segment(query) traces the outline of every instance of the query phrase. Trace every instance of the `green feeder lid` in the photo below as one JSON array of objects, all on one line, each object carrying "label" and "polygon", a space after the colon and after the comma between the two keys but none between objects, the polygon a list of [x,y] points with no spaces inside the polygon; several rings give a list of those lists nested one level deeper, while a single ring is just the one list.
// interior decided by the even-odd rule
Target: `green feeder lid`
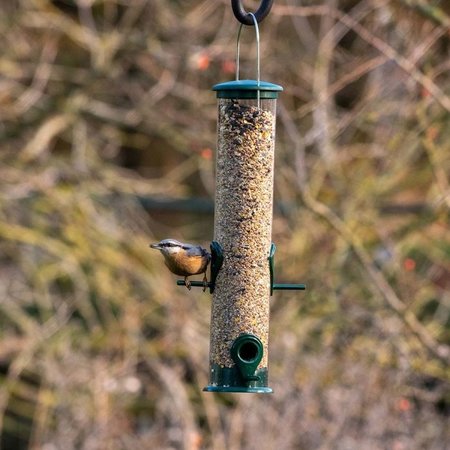
[{"label": "green feeder lid", "polygon": [[236,99],[257,99],[258,90],[260,99],[278,99],[278,92],[284,91],[281,86],[265,81],[260,81],[258,85],[258,80],[235,80],[214,85],[212,90],[217,92],[217,98]]}]

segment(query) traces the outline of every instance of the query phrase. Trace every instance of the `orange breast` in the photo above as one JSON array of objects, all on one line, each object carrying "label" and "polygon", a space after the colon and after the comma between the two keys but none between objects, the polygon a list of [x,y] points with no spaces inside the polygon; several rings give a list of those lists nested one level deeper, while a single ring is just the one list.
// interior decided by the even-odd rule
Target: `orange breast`
[{"label": "orange breast", "polygon": [[207,259],[203,257],[199,256],[192,257],[186,258],[175,255],[170,258],[165,256],[165,263],[170,270],[176,275],[185,276],[193,275],[202,273],[206,271]]}]

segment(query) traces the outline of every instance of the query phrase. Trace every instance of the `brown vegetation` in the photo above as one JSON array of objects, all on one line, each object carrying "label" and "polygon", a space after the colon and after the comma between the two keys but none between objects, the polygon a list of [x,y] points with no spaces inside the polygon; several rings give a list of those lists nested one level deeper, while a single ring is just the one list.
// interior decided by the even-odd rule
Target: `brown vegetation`
[{"label": "brown vegetation", "polygon": [[[307,283],[306,293],[277,293],[272,297],[269,367],[273,396],[202,394],[208,378],[210,295],[180,287],[147,244],[167,236],[206,245],[212,239],[216,102],[210,86],[233,78],[237,24],[227,0],[14,0],[0,2],[0,347],[0,444],[3,449],[295,449],[444,450],[450,441],[450,186],[450,51],[448,2],[413,0],[278,0],[261,26],[262,78],[285,87],[278,102],[273,240],[277,244],[276,281]],[[242,76],[255,77],[254,28],[245,27],[242,39]],[[247,9],[256,8],[259,2],[248,2]]]}]

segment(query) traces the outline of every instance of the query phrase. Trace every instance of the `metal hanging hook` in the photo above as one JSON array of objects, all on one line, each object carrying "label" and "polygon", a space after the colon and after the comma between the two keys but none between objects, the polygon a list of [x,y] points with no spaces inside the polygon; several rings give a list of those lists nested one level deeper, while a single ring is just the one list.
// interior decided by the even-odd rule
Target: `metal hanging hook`
[{"label": "metal hanging hook", "polygon": [[[256,42],[257,58],[257,81],[259,86],[260,78],[260,42],[259,29],[256,17],[253,13],[248,13],[255,27]],[[240,74],[240,40],[242,28],[243,24],[241,24],[239,28],[237,39],[236,52],[236,80],[239,80]]]},{"label": "metal hanging hook", "polygon": [[[246,12],[242,4],[242,0],[231,0],[233,12],[237,20],[243,24],[251,26],[255,24],[252,17],[251,18],[251,13]],[[269,13],[272,7],[273,0],[262,0],[260,6],[254,14],[257,23],[261,22]]]},{"label": "metal hanging hook", "polygon": [[[253,13],[248,13],[255,27],[256,40],[257,56],[257,84],[258,88],[257,95],[257,103],[258,109],[260,106],[260,93],[259,89],[260,83],[260,40],[258,23],[256,17]],[[240,76],[240,40],[243,24],[241,24],[239,28],[237,40],[236,55],[236,81],[238,81]]]}]

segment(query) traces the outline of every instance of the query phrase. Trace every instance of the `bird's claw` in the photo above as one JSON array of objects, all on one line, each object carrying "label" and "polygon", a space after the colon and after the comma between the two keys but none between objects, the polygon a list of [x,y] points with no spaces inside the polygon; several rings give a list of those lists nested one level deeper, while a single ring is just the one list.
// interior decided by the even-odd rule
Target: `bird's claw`
[{"label": "bird's claw", "polygon": [[185,279],[185,285],[189,291],[190,289],[191,291],[191,282],[189,280]]}]

